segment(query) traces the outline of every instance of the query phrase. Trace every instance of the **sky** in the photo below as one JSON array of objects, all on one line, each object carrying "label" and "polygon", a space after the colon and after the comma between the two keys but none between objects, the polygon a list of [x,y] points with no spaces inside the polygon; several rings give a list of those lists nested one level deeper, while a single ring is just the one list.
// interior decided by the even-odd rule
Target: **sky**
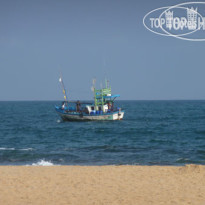
[{"label": "sky", "polygon": [[205,42],[191,42],[154,34],[146,29],[143,24],[143,17],[150,11],[156,8],[182,3],[187,1],[171,0],[86,0],[0,0],[0,101],[13,100],[63,100],[63,94],[58,79],[61,71],[69,100],[82,99],[86,100],[94,98],[91,90],[92,79],[97,78],[96,87],[99,89],[105,78],[109,80],[114,94],[121,94],[120,100],[184,100],[205,99],[205,60],[204,56]]}]

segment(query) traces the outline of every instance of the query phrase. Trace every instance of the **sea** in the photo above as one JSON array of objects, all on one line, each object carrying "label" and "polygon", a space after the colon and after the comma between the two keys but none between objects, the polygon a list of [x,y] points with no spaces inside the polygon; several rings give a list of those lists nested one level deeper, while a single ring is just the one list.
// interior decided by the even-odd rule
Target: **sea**
[{"label": "sea", "polygon": [[80,165],[84,166],[97,165],[168,165],[179,166],[189,164],[205,164],[205,101],[117,101],[116,104],[125,110],[125,115],[123,120],[119,121],[113,121],[67,122],[63,122],[55,111],[55,105],[61,105],[60,101],[34,101],[16,102],[12,101],[8,102],[2,101],[0,104],[0,165],[24,165],[33,166],[40,165],[44,166],[61,165]]}]

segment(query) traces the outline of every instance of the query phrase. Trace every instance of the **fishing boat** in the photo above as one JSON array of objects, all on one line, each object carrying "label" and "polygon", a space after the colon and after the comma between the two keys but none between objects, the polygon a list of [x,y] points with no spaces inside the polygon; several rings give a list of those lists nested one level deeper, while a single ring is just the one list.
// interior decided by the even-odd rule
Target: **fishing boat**
[{"label": "fishing boat", "polygon": [[55,106],[55,111],[59,114],[63,121],[91,121],[110,120],[108,121],[115,120],[122,120],[124,116],[124,110],[123,110],[119,107],[114,107],[115,103],[114,102],[116,98],[120,96],[121,95],[112,95],[111,92],[111,86],[108,85],[108,81],[106,81],[106,85],[105,88],[97,89],[95,87],[95,80],[93,80],[93,85],[91,89],[93,91],[94,95],[94,102],[82,102],[78,100],[79,101],[68,101],[67,98],[65,87],[63,81],[62,76],[58,79],[62,86],[64,96],[64,100],[61,105],[62,106]]}]

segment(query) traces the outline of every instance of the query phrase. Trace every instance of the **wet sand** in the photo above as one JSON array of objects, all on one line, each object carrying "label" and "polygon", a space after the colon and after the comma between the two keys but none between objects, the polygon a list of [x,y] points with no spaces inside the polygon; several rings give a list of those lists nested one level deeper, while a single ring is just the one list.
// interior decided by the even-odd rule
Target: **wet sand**
[{"label": "wet sand", "polygon": [[195,165],[188,165],[184,167],[146,166],[52,166],[48,167],[32,166],[0,166],[0,205],[27,205],[31,204],[54,205],[68,204],[81,205],[93,204],[132,205],[142,205],[177,204],[182,205],[186,204],[197,205],[205,205],[205,166]]}]

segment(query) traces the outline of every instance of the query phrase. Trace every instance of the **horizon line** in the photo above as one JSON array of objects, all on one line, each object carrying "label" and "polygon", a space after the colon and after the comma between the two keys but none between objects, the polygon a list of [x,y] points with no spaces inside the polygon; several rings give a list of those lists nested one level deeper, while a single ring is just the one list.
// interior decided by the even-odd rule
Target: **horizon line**
[{"label": "horizon line", "polygon": [[[205,99],[125,99],[123,100],[119,99],[115,101],[205,101]],[[61,102],[65,100],[0,100],[0,102],[47,102],[51,101],[49,102],[59,101]],[[82,101],[94,101],[92,100],[79,100]],[[75,100],[71,100],[74,101],[79,99],[73,99]]]}]

